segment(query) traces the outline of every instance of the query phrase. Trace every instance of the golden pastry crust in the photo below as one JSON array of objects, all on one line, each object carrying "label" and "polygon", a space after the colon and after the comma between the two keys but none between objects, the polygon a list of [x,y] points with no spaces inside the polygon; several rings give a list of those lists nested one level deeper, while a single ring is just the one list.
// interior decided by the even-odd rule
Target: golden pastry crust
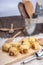
[{"label": "golden pastry crust", "polygon": [[23,53],[21,54],[26,53],[27,53],[29,48],[28,45],[21,45],[19,49],[20,53]]},{"label": "golden pastry crust", "polygon": [[12,47],[16,47],[18,50],[21,44],[20,42],[16,42],[12,44]]},{"label": "golden pastry crust", "polygon": [[27,42],[29,41],[27,37],[24,37],[21,41],[22,43]]},{"label": "golden pastry crust", "polygon": [[39,50],[39,43],[37,42],[33,42],[31,45],[33,49],[37,50],[38,48]]},{"label": "golden pastry crust", "polygon": [[33,36],[29,38],[29,42],[31,43],[35,42],[36,38],[35,40],[35,36],[34,38]]},{"label": "golden pastry crust", "polygon": [[19,52],[17,48],[15,47],[11,47],[9,50],[9,54],[10,56],[14,56],[18,55],[18,51]]},{"label": "golden pastry crust", "polygon": [[28,45],[29,49],[31,46],[30,42],[24,42],[23,45]]},{"label": "golden pastry crust", "polygon": [[2,47],[2,49],[3,51],[8,52],[11,45],[7,43],[5,43]]}]

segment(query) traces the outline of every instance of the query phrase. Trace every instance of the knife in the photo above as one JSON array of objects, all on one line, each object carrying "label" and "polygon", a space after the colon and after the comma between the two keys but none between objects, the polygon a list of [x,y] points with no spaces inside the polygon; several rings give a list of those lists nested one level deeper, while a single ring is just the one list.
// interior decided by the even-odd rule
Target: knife
[{"label": "knife", "polygon": [[38,60],[43,58],[43,49],[39,50],[39,51],[34,54],[36,55],[32,55],[34,56],[30,59],[26,60],[20,63],[23,65],[24,65],[35,59],[39,59]]}]

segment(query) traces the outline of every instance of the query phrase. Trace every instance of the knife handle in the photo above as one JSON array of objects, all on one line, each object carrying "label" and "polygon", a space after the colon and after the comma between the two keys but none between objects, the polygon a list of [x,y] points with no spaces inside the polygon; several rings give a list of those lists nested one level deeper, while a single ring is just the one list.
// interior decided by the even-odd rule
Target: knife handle
[{"label": "knife handle", "polygon": [[20,63],[23,65],[24,65],[37,58],[36,56],[32,57],[31,59],[23,61],[23,62]]}]

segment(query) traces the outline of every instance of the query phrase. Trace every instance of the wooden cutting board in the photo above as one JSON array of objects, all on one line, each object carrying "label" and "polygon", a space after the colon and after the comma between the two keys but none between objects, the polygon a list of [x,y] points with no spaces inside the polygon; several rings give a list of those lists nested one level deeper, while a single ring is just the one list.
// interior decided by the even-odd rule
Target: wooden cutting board
[{"label": "wooden cutting board", "polygon": [[[15,62],[17,62],[21,60],[26,58],[27,57],[28,57],[38,51],[39,50],[35,50],[31,49],[27,52],[29,53],[24,54],[20,54],[19,52],[18,56],[9,56],[9,54],[5,52],[3,52],[0,48],[0,65],[7,65],[11,64]],[[40,45],[40,50],[42,48]]]},{"label": "wooden cutting board", "polygon": [[[26,58],[30,56],[36,52],[39,50],[37,50],[29,49],[28,53],[24,54],[20,54],[19,52],[18,56],[9,56],[9,53],[3,52],[1,48],[0,49],[0,65],[11,65],[13,63],[17,62]],[[41,45],[40,48],[40,49],[43,48]]]}]

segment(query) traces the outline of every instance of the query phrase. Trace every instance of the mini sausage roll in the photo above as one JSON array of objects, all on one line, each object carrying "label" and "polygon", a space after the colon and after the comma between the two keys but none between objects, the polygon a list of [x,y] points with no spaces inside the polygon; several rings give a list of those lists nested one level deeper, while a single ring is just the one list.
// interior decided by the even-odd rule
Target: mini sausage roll
[{"label": "mini sausage roll", "polygon": [[16,47],[18,50],[21,44],[20,42],[16,42],[12,44],[12,47]]},{"label": "mini sausage roll", "polygon": [[33,42],[31,45],[33,49],[37,50],[38,48],[39,50],[39,43],[37,42]]},{"label": "mini sausage roll", "polygon": [[2,46],[2,50],[6,52],[8,52],[10,47],[11,47],[11,45],[7,43],[6,43]]},{"label": "mini sausage roll", "polygon": [[28,42],[28,38],[26,37],[25,37],[21,40],[22,44],[24,42]]},{"label": "mini sausage roll", "polygon": [[10,56],[14,56],[18,55],[18,51],[19,52],[17,48],[15,47],[11,47],[9,50],[9,54]]},{"label": "mini sausage roll", "polygon": [[29,38],[29,42],[31,43],[35,42],[36,38],[35,40],[35,36],[34,38],[33,36]]},{"label": "mini sausage roll", "polygon": [[21,45],[19,49],[20,53],[23,53],[21,54],[26,53],[27,53],[29,48],[28,45]]},{"label": "mini sausage roll", "polygon": [[30,42],[24,42],[23,45],[26,45],[30,48],[31,47]]}]

